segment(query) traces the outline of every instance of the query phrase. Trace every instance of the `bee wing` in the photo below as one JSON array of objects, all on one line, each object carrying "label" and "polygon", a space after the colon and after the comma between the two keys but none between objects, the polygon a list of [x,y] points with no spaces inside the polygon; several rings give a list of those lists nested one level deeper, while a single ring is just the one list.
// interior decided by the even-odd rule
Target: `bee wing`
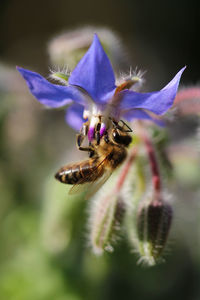
[{"label": "bee wing", "polygon": [[87,200],[95,194],[109,178],[111,176],[112,172],[111,170],[108,170],[98,179],[96,181],[84,183],[85,184],[80,184],[78,183],[76,184],[70,189],[69,194],[74,194],[83,192],[87,191],[85,197],[86,201]]},{"label": "bee wing", "polygon": [[72,195],[73,195],[85,192],[90,185],[94,183],[92,182],[86,182],[82,180],[80,180],[80,181],[73,185],[69,191],[69,194]]},{"label": "bee wing", "polygon": [[105,170],[104,174],[98,179],[95,179],[94,176],[94,172],[98,172],[99,167],[100,168],[103,168],[105,163],[106,163],[107,157],[105,157],[96,167],[96,168],[91,170],[91,171],[86,177],[81,179],[70,189],[69,194],[74,194],[83,192],[87,190],[86,197],[87,198],[91,197],[96,191],[100,189],[100,188],[103,184],[110,176],[112,173],[112,171],[110,170]]},{"label": "bee wing", "polygon": [[109,178],[111,176],[112,172],[111,170],[106,170],[102,177],[98,180],[93,183],[88,190],[85,197],[86,199],[87,200],[95,194],[103,185]]}]

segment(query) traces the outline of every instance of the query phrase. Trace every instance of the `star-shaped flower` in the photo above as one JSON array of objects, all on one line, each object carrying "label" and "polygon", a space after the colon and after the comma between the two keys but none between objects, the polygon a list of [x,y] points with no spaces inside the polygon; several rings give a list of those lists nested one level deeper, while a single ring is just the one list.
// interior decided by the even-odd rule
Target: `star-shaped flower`
[{"label": "star-shaped flower", "polygon": [[66,112],[66,120],[70,126],[76,130],[80,130],[83,124],[88,118],[89,124],[88,139],[93,140],[95,128],[99,122],[99,117],[101,120],[100,134],[103,135],[106,129],[108,118],[114,118],[117,122],[121,117],[129,121],[133,119],[148,119],[157,122],[147,111],[160,115],[164,114],[172,105],[177,92],[178,87],[181,75],[185,68],[182,68],[176,75],[162,90],[149,93],[139,93],[129,89],[135,83],[132,78],[128,78],[120,86],[116,86],[114,73],[110,62],[96,34],[90,47],[71,74],[66,85],[61,85],[53,84],[37,73],[18,67],[17,68],[26,81],[30,91],[36,98],[39,102],[48,107],[55,108],[70,105]]}]

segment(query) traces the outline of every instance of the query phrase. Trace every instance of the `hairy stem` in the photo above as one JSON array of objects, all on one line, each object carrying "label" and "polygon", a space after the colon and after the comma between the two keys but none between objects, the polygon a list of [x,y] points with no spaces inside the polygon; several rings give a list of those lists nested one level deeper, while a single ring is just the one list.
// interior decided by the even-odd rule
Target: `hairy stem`
[{"label": "hairy stem", "polygon": [[158,200],[160,199],[161,185],[161,178],[159,170],[158,162],[156,156],[154,147],[151,140],[142,125],[140,126],[139,127],[139,134],[144,144],[145,145],[149,160],[152,176],[152,183],[154,191],[155,197],[154,199]]},{"label": "hairy stem", "polygon": [[119,192],[123,186],[123,185],[125,181],[129,171],[132,165],[133,161],[134,161],[137,154],[137,148],[135,148],[133,147],[130,152],[129,157],[128,155],[128,159],[121,173],[116,185],[116,192]]}]

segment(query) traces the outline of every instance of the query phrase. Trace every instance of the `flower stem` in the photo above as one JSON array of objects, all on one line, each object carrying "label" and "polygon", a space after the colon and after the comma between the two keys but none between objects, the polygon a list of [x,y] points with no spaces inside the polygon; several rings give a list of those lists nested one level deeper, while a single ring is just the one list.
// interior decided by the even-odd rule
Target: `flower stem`
[{"label": "flower stem", "polygon": [[137,154],[137,148],[133,147],[130,152],[128,159],[121,173],[116,185],[116,192],[119,192],[121,189],[125,181],[129,171],[132,165],[133,161],[134,161]]},{"label": "flower stem", "polygon": [[154,199],[158,200],[159,202],[161,190],[161,180],[158,163],[157,160],[154,147],[151,140],[148,135],[147,133],[142,126],[139,126],[139,134],[141,138],[145,145],[149,160],[151,170],[152,174],[152,183],[154,191],[155,197]]}]

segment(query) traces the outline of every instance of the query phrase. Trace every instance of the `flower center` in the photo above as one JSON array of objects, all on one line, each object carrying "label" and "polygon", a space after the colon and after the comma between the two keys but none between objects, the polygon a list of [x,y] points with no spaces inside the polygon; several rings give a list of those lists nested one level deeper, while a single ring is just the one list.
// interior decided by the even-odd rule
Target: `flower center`
[{"label": "flower center", "polygon": [[93,115],[90,120],[89,122],[88,135],[88,139],[90,143],[93,139],[96,139],[98,144],[100,141],[100,140],[106,132],[108,127],[108,121],[107,123],[105,119],[104,121],[105,117],[99,114],[97,117],[97,115]]},{"label": "flower center", "polygon": [[142,81],[142,76],[137,75],[136,73],[134,74],[130,71],[129,76],[124,77],[122,81],[117,85],[114,95],[106,104],[102,105],[96,105],[86,91],[84,91],[85,98],[87,103],[87,107],[84,110],[83,114],[83,118],[89,120],[82,126],[84,127],[80,132],[84,132],[84,136],[88,136],[89,143],[93,141],[92,140],[96,139],[98,145],[101,139],[107,132],[112,122],[120,119],[119,103],[121,102],[120,92],[126,89],[130,89],[138,83]]},{"label": "flower center", "polygon": [[98,106],[93,104],[90,110],[88,108],[84,110],[83,117],[84,119],[88,119],[88,121],[83,125],[87,126],[87,129],[83,131],[87,134],[89,142],[90,142],[94,139],[98,140],[97,141],[97,143],[99,143],[101,138],[104,136],[109,126],[110,120],[108,116],[107,117],[105,111],[102,106],[102,108]]}]

